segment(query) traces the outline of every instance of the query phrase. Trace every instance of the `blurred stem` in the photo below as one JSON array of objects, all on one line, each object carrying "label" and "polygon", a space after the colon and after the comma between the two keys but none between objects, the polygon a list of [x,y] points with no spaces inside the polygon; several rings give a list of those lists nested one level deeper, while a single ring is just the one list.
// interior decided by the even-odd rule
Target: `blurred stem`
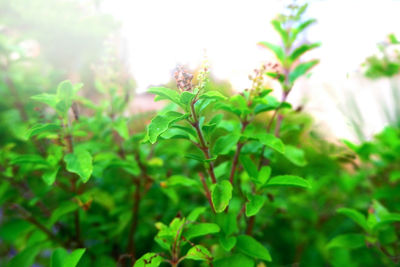
[{"label": "blurred stem", "polygon": [[199,174],[198,174],[203,185],[205,192],[206,196],[211,207],[214,214],[216,213],[215,210],[214,206],[213,205],[210,191],[205,180],[204,176],[200,171]]},{"label": "blurred stem", "polygon": [[193,123],[192,121],[191,124],[195,129],[197,133],[200,142],[199,147],[202,151],[206,159],[208,164],[207,170],[209,175],[211,179],[214,184],[217,183],[216,177],[214,171],[214,164],[209,160],[211,159],[210,152],[209,148],[206,142],[203,134],[199,125],[199,121],[194,106],[197,100],[196,99],[191,102],[191,114],[193,119]]},{"label": "blurred stem", "polygon": [[[230,173],[230,177],[229,180],[233,187],[235,173],[236,171],[240,153],[242,148],[244,145],[244,143],[240,142],[240,139],[239,142],[237,144],[235,154],[233,159],[232,166]],[[245,130],[249,123],[249,122],[246,117],[241,123],[242,124],[241,133],[242,135]]]},{"label": "blurred stem", "polygon": [[[9,90],[11,94],[14,98],[15,102],[14,103],[15,108],[19,111],[20,116],[23,121],[27,121],[28,120],[28,116],[24,108],[24,106],[22,102],[21,101],[18,91],[13,82],[7,74],[6,74],[4,79],[5,79],[5,83],[9,89]],[[7,66],[3,66],[3,71],[6,73],[8,69]]]}]

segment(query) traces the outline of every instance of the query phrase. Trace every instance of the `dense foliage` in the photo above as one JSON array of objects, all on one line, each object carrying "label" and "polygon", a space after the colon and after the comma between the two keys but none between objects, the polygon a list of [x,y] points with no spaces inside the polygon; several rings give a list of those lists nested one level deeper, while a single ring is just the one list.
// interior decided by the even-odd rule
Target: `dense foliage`
[{"label": "dense foliage", "polygon": [[[314,129],[311,117],[286,101],[299,79],[307,76],[318,60],[305,61],[302,54],[319,47],[319,43],[301,43],[298,36],[316,21],[304,20],[303,15],[307,6],[291,5],[287,13],[272,20],[272,25],[281,37],[282,45],[265,42],[259,43],[276,56],[277,62],[265,63],[251,75],[252,86],[241,93],[231,94],[209,80],[209,68],[206,61],[195,76],[182,67],[175,71],[176,88],[152,87],[148,92],[166,105],[155,114],[140,114],[128,115],[132,83],[116,71],[113,65],[104,64],[108,74],[98,73],[87,82],[97,90],[95,98],[83,84],[64,81],[53,87],[47,85],[62,74],[56,70],[41,74],[36,66],[57,66],[24,56],[18,39],[0,32],[0,63],[2,70],[0,84],[0,124],[2,128],[0,155],[0,265],[13,267],[44,266],[60,267],[89,266],[274,266],[290,265],[309,266],[396,266],[400,260],[399,236],[400,226],[400,133],[399,125],[388,126],[371,141],[355,144],[348,141],[330,143]],[[371,65],[367,72],[370,77],[381,76],[383,61],[368,59]],[[278,81],[281,96],[277,98],[265,82],[269,77]]]}]

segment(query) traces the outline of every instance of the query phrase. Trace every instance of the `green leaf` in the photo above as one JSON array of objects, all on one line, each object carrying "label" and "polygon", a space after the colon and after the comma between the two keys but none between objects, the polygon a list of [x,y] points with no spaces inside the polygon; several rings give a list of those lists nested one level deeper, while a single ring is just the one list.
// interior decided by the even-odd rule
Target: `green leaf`
[{"label": "green leaf", "polygon": [[281,176],[276,176],[271,178],[264,187],[273,186],[293,186],[307,188],[311,188],[311,186],[308,181],[300,177],[291,175],[279,175]]},{"label": "green leaf", "polygon": [[193,186],[198,185],[198,182],[195,180],[182,175],[173,175],[166,180],[166,185],[169,186],[174,186],[179,185],[192,187]]},{"label": "green leaf", "polygon": [[285,55],[284,50],[280,46],[267,42],[264,41],[262,42],[257,43],[262,46],[267,48],[273,52],[281,63],[283,64],[285,60]]},{"label": "green leaf", "polygon": [[347,249],[355,249],[361,247],[365,247],[366,245],[365,240],[365,236],[361,234],[343,234],[345,235],[340,235],[335,237],[328,243],[327,248],[334,248],[339,247]]},{"label": "green leaf", "polygon": [[33,266],[35,258],[39,254],[40,250],[40,244],[36,244],[26,248],[11,259],[8,265],[8,267],[29,267]]},{"label": "green leaf", "polygon": [[247,217],[253,216],[257,214],[263,206],[265,202],[265,197],[260,195],[249,195],[248,198],[249,201],[246,203],[245,208],[245,212]]},{"label": "green leaf", "polygon": [[392,223],[396,222],[400,222],[400,214],[398,213],[387,213],[389,214],[385,214],[379,217],[380,220],[376,222],[373,226],[373,230],[375,230],[382,226]]},{"label": "green leaf", "polygon": [[76,267],[81,258],[85,252],[86,250],[85,248],[77,249],[70,253],[69,253],[63,248],[58,248],[52,252],[50,267]]},{"label": "green leaf", "polygon": [[60,129],[61,128],[60,125],[49,123],[42,124],[38,123],[40,124],[36,124],[32,127],[26,132],[26,138],[28,139],[41,133],[46,132],[54,132]]},{"label": "green leaf", "polygon": [[348,217],[358,224],[365,230],[366,230],[368,233],[369,229],[366,218],[363,214],[356,210],[349,208],[339,208],[337,211],[338,213],[346,215]]},{"label": "green leaf", "polygon": [[196,237],[216,233],[220,231],[220,227],[216,224],[212,223],[200,223],[198,224],[193,224],[189,225],[187,230],[184,232],[184,236],[189,240]]},{"label": "green leaf", "polygon": [[211,254],[205,247],[200,245],[195,245],[197,246],[192,247],[187,253],[185,258],[188,259],[198,260],[205,261],[209,261],[212,259],[212,255]]},{"label": "green leaf", "polygon": [[49,165],[49,163],[39,155],[33,154],[31,155],[28,154],[24,155],[19,155],[14,158],[9,162],[14,165],[29,164],[33,164],[47,166]]},{"label": "green leaf", "polygon": [[213,264],[214,267],[252,267],[256,266],[254,260],[244,255],[240,254],[234,254],[230,256],[227,256],[229,257],[219,259],[214,261]]},{"label": "green leaf", "polygon": [[157,267],[162,263],[163,259],[162,257],[157,254],[151,252],[145,254],[135,262],[134,267]]},{"label": "green leaf", "polygon": [[252,237],[247,235],[241,235],[237,237],[237,241],[236,248],[241,252],[249,256],[257,259],[261,259],[267,261],[272,261],[269,251],[260,243]]},{"label": "green leaf", "polygon": [[235,245],[237,241],[236,237],[232,236],[228,237],[224,235],[221,235],[219,239],[220,244],[224,250],[228,251],[232,250],[232,249]]},{"label": "green leaf", "polygon": [[228,213],[221,213],[217,214],[217,219],[216,221],[221,228],[222,232],[227,236],[238,232],[237,217],[237,212],[233,212],[231,209]]},{"label": "green leaf", "polygon": [[122,138],[126,140],[129,139],[129,130],[127,124],[127,119],[122,117],[113,122],[113,128]]},{"label": "green leaf", "polygon": [[267,182],[270,177],[271,173],[271,167],[269,166],[263,166],[260,170],[257,176],[257,177],[258,178],[253,180],[258,184],[256,185],[263,185]]},{"label": "green leaf", "polygon": [[313,67],[319,63],[319,60],[312,60],[312,61],[301,63],[296,66],[289,74],[289,82],[292,83],[296,80],[301,76],[305,74]]},{"label": "green leaf", "polygon": [[69,80],[67,80],[60,83],[57,88],[57,95],[58,101],[56,105],[56,110],[63,114],[65,114],[71,106],[74,95],[75,94],[73,85],[72,84]]},{"label": "green leaf", "polygon": [[200,215],[206,211],[206,208],[204,207],[198,207],[196,208],[190,212],[190,213],[187,217],[187,221],[189,222],[193,222],[197,220]]},{"label": "green leaf", "polygon": [[55,109],[58,101],[58,99],[56,95],[52,94],[43,93],[43,94],[36,95],[31,97],[31,99],[35,100],[42,103],[46,104],[51,107]]},{"label": "green leaf", "polygon": [[275,136],[274,135],[265,133],[266,134],[259,134],[255,137],[259,140],[259,142],[266,146],[271,148],[280,153],[284,153],[285,151],[285,147],[284,143],[280,139]]},{"label": "green leaf", "polygon": [[240,136],[237,134],[227,134],[229,135],[222,136],[217,139],[213,148],[213,154],[216,155],[224,155],[229,153],[233,146],[234,147],[236,145],[239,140]]},{"label": "green leaf", "polygon": [[307,163],[306,158],[305,160],[305,155],[303,150],[293,146],[287,145],[285,147],[285,151],[284,155],[289,161],[298,166],[302,167],[306,165]]},{"label": "green leaf", "polygon": [[72,153],[70,153],[64,156],[64,160],[66,164],[66,169],[70,172],[78,174],[82,181],[82,182],[86,183],[89,179],[93,171],[92,158],[91,154],[88,151],[81,149],[77,150],[76,150]]},{"label": "green leaf", "polygon": [[311,44],[304,44],[298,47],[294,50],[290,56],[290,58],[292,62],[296,61],[299,57],[310,50],[321,46],[321,43],[315,43]]},{"label": "green leaf", "polygon": [[311,19],[307,20],[302,23],[297,27],[293,29],[292,40],[292,42],[296,39],[297,35],[306,29],[307,27],[316,22],[316,20],[314,19]]},{"label": "green leaf", "polygon": [[206,92],[199,97],[199,99],[208,99],[219,100],[223,100],[227,99],[227,97],[223,95],[218,91],[208,91]]},{"label": "green leaf", "polygon": [[183,119],[187,117],[187,115],[178,112],[172,111],[170,111],[164,114],[160,114],[153,118],[151,122],[148,127],[147,133],[150,143],[154,144],[157,140],[159,136],[163,133],[168,130],[171,125],[172,124]]},{"label": "green leaf", "polygon": [[67,214],[71,213],[75,211],[79,208],[79,206],[76,202],[70,201],[65,201],[67,202],[62,202],[52,213],[49,222],[49,226],[51,226],[55,223],[63,216]]},{"label": "green leaf", "polygon": [[186,105],[190,104],[193,99],[195,96],[195,94],[190,92],[185,91],[181,93],[180,98],[180,103],[184,105]]},{"label": "green leaf", "polygon": [[257,166],[254,164],[250,157],[246,156],[240,156],[239,160],[243,167],[251,178],[257,178],[258,176]]},{"label": "green leaf", "polygon": [[230,200],[232,196],[232,186],[230,182],[226,180],[224,180],[214,185],[211,190],[212,200],[215,210],[218,213],[223,212],[228,205]]},{"label": "green leaf", "polygon": [[148,90],[149,93],[155,94],[158,96],[160,96],[155,100],[160,100],[167,99],[179,105],[180,105],[180,97],[178,92],[169,88],[161,87],[153,87]]},{"label": "green leaf", "polygon": [[56,167],[48,170],[43,173],[42,178],[45,183],[50,186],[51,185],[55,182],[57,174],[59,170],[59,166]]},{"label": "green leaf", "polygon": [[285,46],[288,47],[289,45],[289,37],[288,32],[284,29],[283,29],[280,21],[276,20],[272,20],[271,23],[274,28],[279,34],[280,35]]}]

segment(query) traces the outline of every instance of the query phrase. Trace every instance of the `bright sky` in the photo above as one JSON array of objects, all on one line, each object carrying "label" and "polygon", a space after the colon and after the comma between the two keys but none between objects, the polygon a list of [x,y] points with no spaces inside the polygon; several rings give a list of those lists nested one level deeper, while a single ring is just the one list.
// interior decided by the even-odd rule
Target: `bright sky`
[{"label": "bright sky", "polygon": [[[279,38],[270,25],[271,19],[282,10],[288,2],[275,0],[204,0],[200,1],[184,0],[148,0],[144,1],[104,0],[102,9],[114,15],[122,24],[122,34],[126,38],[130,67],[140,91],[144,91],[148,86],[166,83],[171,79],[173,70],[178,63],[194,68],[200,65],[205,49],[211,65],[211,71],[217,78],[230,81],[236,91],[249,87],[248,74],[262,62],[272,57],[269,52],[257,46],[256,43],[264,40],[279,43]],[[321,59],[321,63],[313,72],[312,79],[302,87],[312,85],[314,91],[329,86],[337,91],[349,86],[349,79],[366,57],[376,52],[376,44],[385,39],[388,33],[395,33],[400,37],[400,0],[315,0],[310,3],[306,16],[318,19],[318,23],[309,28],[306,37],[309,41],[317,41],[322,43],[322,47],[312,52],[309,56]],[[350,138],[343,126],[335,129],[341,137]],[[372,133],[379,129],[382,124],[373,126]],[[316,111],[327,112],[321,107],[315,107]],[[298,99],[305,97],[298,95]],[[329,120],[333,118],[321,118]]]}]

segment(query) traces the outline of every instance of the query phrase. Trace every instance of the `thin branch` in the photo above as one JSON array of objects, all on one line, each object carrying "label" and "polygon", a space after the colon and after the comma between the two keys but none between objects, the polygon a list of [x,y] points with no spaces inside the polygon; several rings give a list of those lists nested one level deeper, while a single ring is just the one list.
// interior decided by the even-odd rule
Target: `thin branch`
[{"label": "thin branch", "polygon": [[205,192],[206,196],[211,207],[214,214],[216,213],[214,206],[212,202],[211,194],[206,182],[204,176],[200,171],[198,174],[203,185]]}]

